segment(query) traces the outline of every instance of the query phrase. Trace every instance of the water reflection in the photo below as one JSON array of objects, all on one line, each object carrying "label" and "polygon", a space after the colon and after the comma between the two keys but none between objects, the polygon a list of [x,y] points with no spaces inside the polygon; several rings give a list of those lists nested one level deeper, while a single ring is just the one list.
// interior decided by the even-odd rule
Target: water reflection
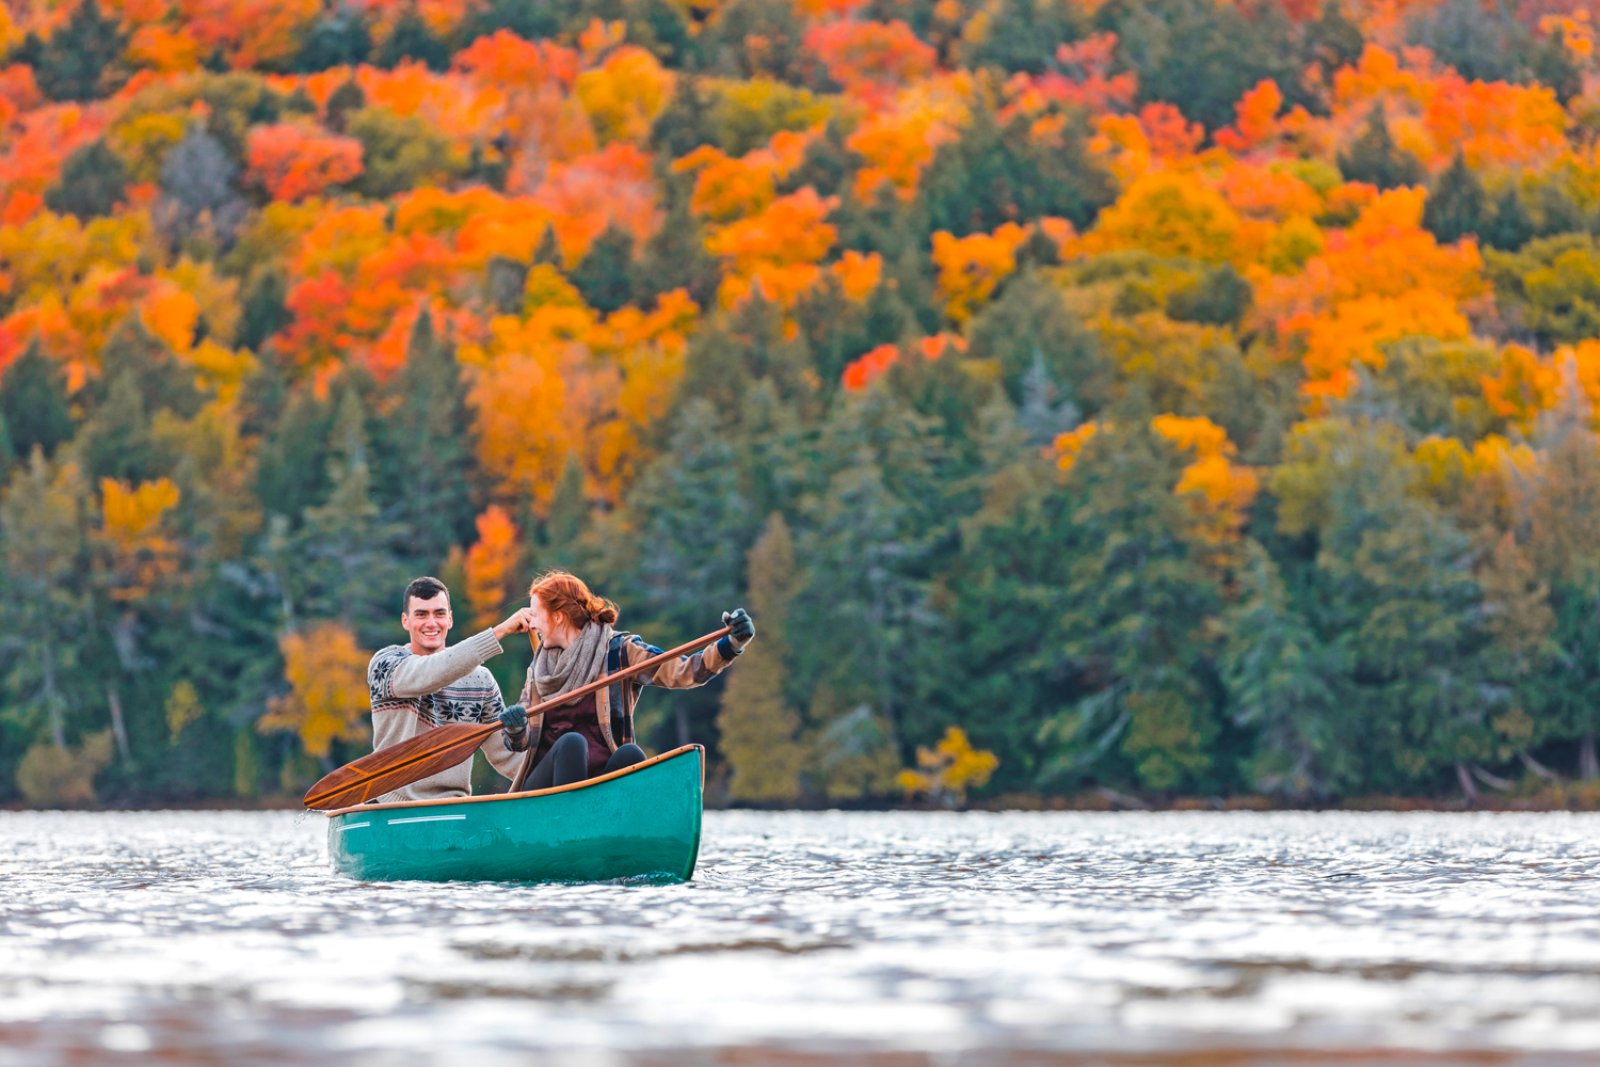
[{"label": "water reflection", "polygon": [[283,813],[39,813],[0,815],[0,1065],[151,1063],[391,1064],[528,1062],[653,1063],[875,1062],[885,1064],[1590,1062],[1600,1049],[1599,817],[1570,815],[1142,814],[708,814],[700,872],[679,887],[360,884],[327,873],[321,821]]}]

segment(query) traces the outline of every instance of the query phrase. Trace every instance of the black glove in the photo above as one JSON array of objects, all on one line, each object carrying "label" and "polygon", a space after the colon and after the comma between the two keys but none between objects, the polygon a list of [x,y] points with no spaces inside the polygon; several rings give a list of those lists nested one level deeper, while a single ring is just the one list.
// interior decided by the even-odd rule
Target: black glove
[{"label": "black glove", "polygon": [[526,748],[527,718],[523,705],[515,704],[504,709],[498,717],[504,729],[506,746],[513,751],[521,751]]},{"label": "black glove", "polygon": [[749,642],[755,634],[755,626],[753,620],[745,609],[741,607],[729,612],[724,612],[722,616],[722,622],[731,628],[729,636],[738,644],[742,645]]}]

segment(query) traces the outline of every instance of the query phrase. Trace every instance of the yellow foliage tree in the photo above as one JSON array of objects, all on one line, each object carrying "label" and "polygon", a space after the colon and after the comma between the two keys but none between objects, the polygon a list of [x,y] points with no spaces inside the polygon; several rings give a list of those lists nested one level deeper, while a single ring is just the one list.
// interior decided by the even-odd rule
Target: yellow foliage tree
[{"label": "yellow foliage tree", "polygon": [[1156,169],[1135,179],[1114,205],[1103,211],[1095,228],[1082,239],[1086,251],[1094,252],[1136,248],[1169,257],[1185,257],[1213,262],[1233,262],[1240,258],[1241,219],[1223,196],[1192,173]]},{"label": "yellow foliage tree", "polygon": [[918,769],[903,769],[897,778],[897,785],[908,795],[928,795],[947,807],[964,806],[968,790],[986,784],[999,764],[998,757],[990,751],[974,749],[964,729],[951,725],[933,750],[919,745],[917,752]]},{"label": "yellow foliage tree", "polygon": [[278,643],[284,659],[284,673],[292,692],[269,701],[268,712],[256,722],[258,732],[292,731],[298,734],[307,754],[316,757],[327,757],[335,740],[358,742],[371,737],[366,718],[371,704],[366,682],[366,670],[371,653],[359,647],[351,630],[337,622],[322,622],[303,630],[285,634]]},{"label": "yellow foliage tree", "polygon": [[110,596],[118,602],[131,603],[144,599],[177,570],[180,562],[178,543],[163,530],[163,518],[179,503],[181,492],[173,482],[165,478],[135,486],[112,479],[101,479],[101,523],[96,540],[108,559],[107,573]]},{"label": "yellow foliage tree", "polygon": [[643,141],[648,135],[652,124],[672,95],[673,76],[650,53],[639,47],[627,46],[611,54],[600,68],[584,72],[577,79],[575,92],[603,141]]},{"label": "yellow foliage tree", "polygon": [[955,323],[965,323],[991,295],[999,283],[1016,270],[1016,253],[1034,229],[1009,221],[990,234],[977,233],[960,239],[945,231],[936,232],[932,238],[932,257],[938,269],[938,288],[946,303],[947,313]]}]

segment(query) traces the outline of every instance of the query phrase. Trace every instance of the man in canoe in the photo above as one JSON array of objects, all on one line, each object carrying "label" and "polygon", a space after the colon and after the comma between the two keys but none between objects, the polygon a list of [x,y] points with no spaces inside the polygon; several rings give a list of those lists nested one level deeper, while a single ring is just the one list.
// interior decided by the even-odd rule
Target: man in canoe
[{"label": "man in canoe", "polygon": [[[497,684],[483,663],[504,650],[499,641],[509,634],[531,631],[534,616],[530,608],[522,607],[500,623],[447,648],[446,639],[453,622],[448,590],[436,577],[419,577],[410,582],[404,591],[401,625],[411,639],[406,644],[389,646],[376,652],[369,663],[368,677],[376,752],[448,723],[490,723],[507,713]],[[471,758],[455,766],[380,797],[384,801],[446,799],[470,794]],[[481,749],[495,769],[509,778],[516,774],[523,756],[507,747],[505,732],[494,733]]]},{"label": "man in canoe", "polygon": [[582,580],[565,571],[551,571],[537,578],[529,589],[532,629],[540,641],[517,707],[507,710],[505,738],[512,748],[534,746],[535,765],[522,787],[533,790],[568,784],[638,763],[646,756],[634,739],[634,711],[643,685],[680,689],[701,686],[726,669],[755,635],[754,622],[742,607],[722,615],[731,632],[704,650],[680,657],[542,713],[529,722],[518,722],[521,706],[544,703],[662,652],[634,634],[612,629],[619,616],[616,604],[595,595]]}]

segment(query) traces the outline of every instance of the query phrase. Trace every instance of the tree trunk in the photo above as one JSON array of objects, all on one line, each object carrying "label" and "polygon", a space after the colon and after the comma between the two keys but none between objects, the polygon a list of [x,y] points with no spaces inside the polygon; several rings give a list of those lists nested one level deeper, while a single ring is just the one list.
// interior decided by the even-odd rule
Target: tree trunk
[{"label": "tree trunk", "polygon": [[1508,791],[1513,788],[1514,783],[1507,779],[1493,774],[1474,764],[1470,768],[1472,775],[1485,784],[1497,790]]},{"label": "tree trunk", "polygon": [[1579,776],[1582,780],[1589,781],[1600,777],[1600,759],[1597,759],[1596,744],[1596,735],[1591,732],[1585,734],[1580,741],[1579,756]]},{"label": "tree trunk", "polygon": [[1455,766],[1458,782],[1465,796],[1469,803],[1475,803],[1479,798],[1479,792],[1465,764],[1458,762]]},{"label": "tree trunk", "polygon": [[675,723],[679,746],[688,745],[691,741],[690,728],[686,711],[681,701],[677,701],[674,710]]},{"label": "tree trunk", "polygon": [[115,687],[108,685],[106,691],[114,737],[119,755],[125,763],[131,761],[131,756],[120,694]]},{"label": "tree trunk", "polygon": [[1526,768],[1540,778],[1550,782],[1560,782],[1560,776],[1538,761],[1525,751],[1518,751],[1518,757]]},{"label": "tree trunk", "polygon": [[60,697],[57,691],[55,663],[53,650],[46,641],[46,646],[43,651],[44,663],[43,669],[44,677],[43,693],[46,706],[52,742],[59,749],[66,749],[63,718],[60,705]]}]

